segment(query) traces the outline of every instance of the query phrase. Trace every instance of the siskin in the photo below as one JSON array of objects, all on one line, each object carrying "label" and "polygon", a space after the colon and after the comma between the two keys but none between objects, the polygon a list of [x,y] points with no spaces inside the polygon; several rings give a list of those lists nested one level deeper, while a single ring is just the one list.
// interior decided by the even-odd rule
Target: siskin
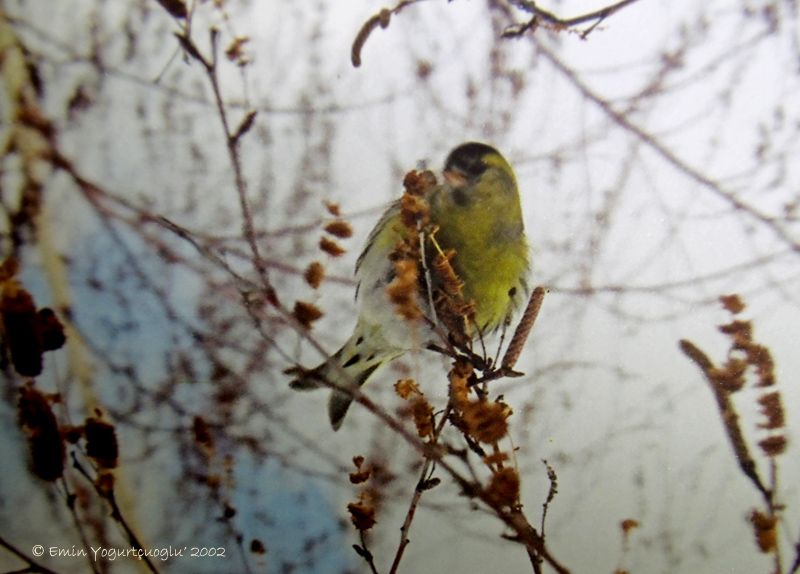
[{"label": "siskin", "polygon": [[[429,228],[435,230],[425,241],[424,251],[428,269],[435,265],[434,255],[445,256],[459,281],[456,288],[438,285],[435,275],[430,293],[424,280],[414,281],[421,314],[416,319],[409,313],[399,312],[392,300],[392,287],[396,287],[398,278],[397,247],[416,233],[403,223],[400,201],[391,205],[373,229],[356,265],[356,297],[360,304],[358,320],[353,333],[341,349],[320,365],[310,370],[289,370],[300,375],[289,384],[293,389],[304,390],[325,387],[324,380],[334,385],[328,408],[331,426],[338,431],[352,401],[352,395],[345,390],[350,386],[364,384],[378,368],[408,351],[435,341],[436,337],[431,325],[430,294],[438,291],[458,291],[469,324],[461,327],[462,336],[467,340],[490,333],[506,323],[524,299],[527,289],[526,280],[529,270],[529,249],[525,235],[517,182],[511,166],[497,150],[487,144],[471,142],[456,147],[447,158],[443,172],[444,182],[428,191],[425,196],[429,209]],[[437,315],[440,310],[437,299],[433,298]],[[452,335],[453,323],[444,322]]]}]

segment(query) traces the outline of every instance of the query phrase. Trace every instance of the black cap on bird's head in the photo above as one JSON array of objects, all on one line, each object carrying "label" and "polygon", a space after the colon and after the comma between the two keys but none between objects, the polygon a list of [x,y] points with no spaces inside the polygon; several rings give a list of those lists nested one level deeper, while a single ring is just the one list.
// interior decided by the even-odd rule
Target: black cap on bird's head
[{"label": "black cap on bird's head", "polygon": [[444,177],[451,185],[460,186],[477,179],[490,167],[499,167],[513,173],[510,166],[499,152],[491,146],[478,142],[468,142],[462,144],[452,151],[444,163]]},{"label": "black cap on bird's head", "polygon": [[499,152],[491,146],[477,142],[470,142],[459,145],[449,155],[445,163],[444,171],[449,172],[456,172],[464,175],[473,177],[478,176],[488,167],[484,160],[487,155],[492,154],[499,155]]}]

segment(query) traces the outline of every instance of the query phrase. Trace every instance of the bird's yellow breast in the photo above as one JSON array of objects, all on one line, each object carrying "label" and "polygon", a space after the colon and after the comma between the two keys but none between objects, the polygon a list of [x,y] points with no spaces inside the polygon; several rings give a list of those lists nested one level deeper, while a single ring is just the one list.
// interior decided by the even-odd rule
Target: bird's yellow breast
[{"label": "bird's yellow breast", "polygon": [[525,282],[529,266],[528,252],[518,192],[514,180],[498,170],[489,170],[476,184],[465,189],[442,186],[431,199],[431,219],[439,228],[436,238],[443,249],[453,249],[457,252],[452,264],[464,284],[464,296],[467,301],[474,300],[476,308],[475,320],[478,327],[484,332],[496,329],[524,295]]}]

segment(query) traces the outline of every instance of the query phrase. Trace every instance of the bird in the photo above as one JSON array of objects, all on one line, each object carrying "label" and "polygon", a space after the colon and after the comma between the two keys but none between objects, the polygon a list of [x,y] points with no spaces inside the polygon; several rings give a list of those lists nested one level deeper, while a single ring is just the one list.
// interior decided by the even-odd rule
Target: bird
[{"label": "bird", "polygon": [[[460,295],[469,310],[469,324],[462,330],[467,339],[486,336],[507,324],[526,297],[530,258],[516,176],[510,164],[494,147],[482,142],[466,142],[453,149],[447,157],[442,174],[444,179],[425,193],[432,245],[425,244],[423,268],[428,269],[434,252],[447,254],[449,262],[459,281]],[[403,209],[399,200],[391,204],[372,230],[356,263],[358,318],[352,334],[338,351],[313,369],[289,369],[298,376],[289,383],[295,391],[332,387],[328,408],[330,423],[334,431],[340,428],[354,398],[346,389],[364,385],[380,367],[410,351],[428,346],[436,337],[431,319],[437,308],[435,301],[431,312],[431,292],[442,287],[435,277],[431,290],[420,280],[413,288],[419,290],[417,299],[424,319],[403,318],[390,299],[389,287],[398,277],[396,247],[415,233],[403,221]]]}]

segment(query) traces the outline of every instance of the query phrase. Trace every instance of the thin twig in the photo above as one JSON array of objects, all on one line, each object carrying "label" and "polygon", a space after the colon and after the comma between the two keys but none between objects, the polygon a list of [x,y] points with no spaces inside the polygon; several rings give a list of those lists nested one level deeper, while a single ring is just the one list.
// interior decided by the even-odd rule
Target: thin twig
[{"label": "thin twig", "polygon": [[[86,533],[84,525],[82,524],[76,508],[76,496],[70,489],[67,476],[63,476],[62,481],[64,488],[65,503],[69,511],[82,544],[83,548],[88,548],[90,545]],[[99,566],[96,561],[87,556],[87,560],[91,571],[95,574],[100,574]]]},{"label": "thin twig", "polygon": [[259,249],[254,228],[253,218],[247,194],[247,186],[244,176],[239,150],[240,139],[249,130],[255,117],[255,113],[250,110],[235,131],[231,129],[224,99],[222,95],[217,70],[217,58],[219,33],[215,28],[210,31],[211,45],[211,60],[203,56],[189,35],[188,29],[176,36],[187,54],[204,68],[213,92],[216,109],[221,122],[226,142],[227,151],[233,168],[235,185],[243,220],[243,234],[252,254],[253,262],[265,293],[270,298],[275,298],[275,292],[268,278],[267,267]]},{"label": "thin twig", "polygon": [[569,18],[562,18],[553,13],[539,7],[534,2],[526,0],[511,0],[511,4],[533,15],[531,20],[523,25],[508,29],[503,33],[503,37],[517,37],[530,30],[535,30],[538,24],[542,22],[549,24],[557,28],[569,28],[589,22],[594,22],[589,28],[581,33],[581,37],[585,38],[601,23],[610,16],[639,0],[622,0],[616,3],[589,13]]},{"label": "thin twig", "polygon": [[470,480],[461,473],[444,456],[446,451],[438,446],[423,441],[417,436],[409,431],[401,421],[370,399],[358,388],[335,384],[325,380],[322,384],[350,393],[354,400],[360,404],[395,432],[426,459],[430,458],[440,468],[450,476],[467,496],[481,501],[493,514],[516,533],[514,540],[524,545],[529,552],[534,551],[559,574],[569,574],[569,570],[558,561],[548,550],[543,539],[529,522],[521,509],[509,510],[497,505],[496,501],[491,498],[474,478]]},{"label": "thin twig", "polygon": [[[424,492],[429,489],[431,468],[434,463],[433,457],[427,456],[425,460],[419,475],[419,478],[416,486],[403,524],[401,528],[401,539],[390,569],[390,574],[396,573],[405,550],[410,542],[408,535],[412,523],[420,500]],[[452,410],[452,403],[450,401],[442,414],[438,424],[432,436],[431,444],[436,444],[441,433],[449,417]]]},{"label": "thin twig", "polygon": [[107,501],[111,509],[111,516],[120,526],[123,530],[129,542],[137,551],[141,551],[141,558],[148,568],[154,574],[158,574],[158,570],[150,559],[138,537],[132,529],[125,518],[116,500],[113,485],[107,489],[100,486],[97,481],[92,478],[87,470],[82,466],[74,452],[72,454],[73,466],[93,487],[98,496]]},{"label": "thin twig", "polygon": [[419,261],[423,271],[428,305],[433,331],[439,331],[439,322],[434,301],[433,288],[433,280],[427,259],[425,247],[426,238],[426,234],[421,225],[421,222],[417,222],[419,253]]},{"label": "thin twig", "polygon": [[550,485],[546,499],[542,506],[543,506],[542,514],[540,524],[541,534],[544,539],[545,535],[545,528],[547,513],[550,505],[558,491],[558,478],[554,469],[548,462],[547,460],[542,460],[542,461],[546,468],[548,478]]},{"label": "thin twig", "polygon": [[544,539],[529,522],[521,509],[517,508],[507,512],[503,511],[500,512],[496,511],[500,517],[517,532],[518,536],[516,540],[525,546],[535,572],[541,572],[541,561],[544,560],[559,574],[569,574],[569,570],[565,567],[551,554],[545,545]]},{"label": "thin twig", "polygon": [[57,574],[56,572],[34,561],[23,552],[7,541],[0,535],[0,545],[19,558],[29,566],[24,570],[20,570],[19,572],[26,572],[44,574]]},{"label": "thin twig", "polygon": [[362,26],[358,32],[351,48],[351,62],[354,67],[359,67],[361,64],[361,54],[364,45],[371,34],[375,29],[379,27],[384,29],[388,27],[393,14],[397,14],[408,5],[423,1],[421,0],[402,0],[392,8],[383,8],[368,19]]},{"label": "thin twig", "polygon": [[743,213],[766,227],[794,252],[800,252],[800,242],[786,229],[779,224],[777,219],[761,211],[754,206],[739,199],[732,193],[723,188],[721,184],[703,173],[679,157],[660,140],[630,119],[626,113],[615,110],[611,103],[593,90],[579,78],[577,72],[566,64],[544,44],[535,40],[537,49],[558,71],[562,73],[585,98],[594,103],[620,127],[631,134],[652,150],[666,162],[689,179],[710,191],[738,212]]},{"label": "thin twig", "polygon": [[[778,518],[779,510],[782,509],[782,505],[776,505],[775,500],[775,493],[779,492],[778,487],[778,478],[779,474],[778,469],[777,462],[775,457],[769,458],[770,482],[770,491],[771,495],[767,503],[770,514],[774,517]],[[774,570],[777,574],[783,572],[783,556],[780,544],[776,544],[773,552],[774,562]],[[777,522],[776,527],[777,530]]]},{"label": "thin twig", "polygon": [[795,558],[787,574],[796,574],[800,569],[800,537],[795,544]]},{"label": "thin twig", "polygon": [[374,562],[374,556],[367,546],[366,537],[366,530],[359,530],[361,545],[354,545],[354,548],[359,555],[366,561],[369,566],[372,574],[379,574],[376,566]]}]

